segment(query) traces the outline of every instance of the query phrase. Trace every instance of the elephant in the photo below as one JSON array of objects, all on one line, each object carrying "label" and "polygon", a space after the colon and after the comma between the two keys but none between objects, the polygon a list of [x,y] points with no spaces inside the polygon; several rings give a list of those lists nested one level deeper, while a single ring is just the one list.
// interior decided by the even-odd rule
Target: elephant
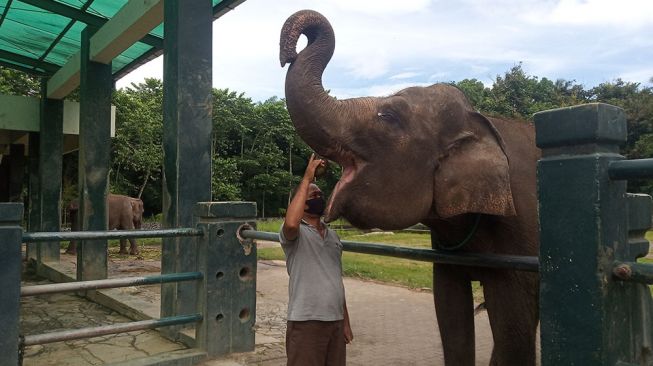
[{"label": "elephant", "polygon": [[[459,253],[479,253],[533,256],[538,255],[539,241],[536,184],[536,165],[541,153],[535,144],[533,125],[522,121],[484,116],[475,110],[462,92],[450,84],[436,84],[426,87],[409,87],[387,97],[368,97],[337,99],[325,92],[322,75],[335,50],[335,37],[332,27],[324,16],[312,10],[302,10],[290,16],[282,27],[280,39],[280,62],[282,67],[289,63],[285,84],[286,105],[297,133],[316,153],[341,165],[342,174],[327,202],[324,221],[331,222],[341,216],[359,228],[402,229],[421,222],[430,228],[433,249]],[[433,264],[434,304],[444,353],[445,365],[475,365],[474,324],[474,306],[470,281],[481,281],[494,342],[490,365],[534,365],[536,361],[536,337],[539,318],[538,309],[539,277],[537,273],[448,264]],[[307,46],[297,53],[296,46],[301,33],[308,38]]]},{"label": "elephant", "polygon": [[[142,218],[144,210],[142,199],[130,197],[123,195],[109,194],[107,198],[108,220],[108,230],[118,229],[123,230],[141,229],[142,225]],[[67,207],[70,217],[72,231],[76,231],[80,230],[77,214],[79,209],[79,204],[78,200],[73,200]],[[129,239],[130,243],[130,247],[129,254],[138,255],[139,251],[135,239]],[[66,251],[67,254],[76,254],[76,249],[77,245],[76,241],[71,241]],[[126,239],[120,239],[120,254],[127,254],[126,243]]]}]

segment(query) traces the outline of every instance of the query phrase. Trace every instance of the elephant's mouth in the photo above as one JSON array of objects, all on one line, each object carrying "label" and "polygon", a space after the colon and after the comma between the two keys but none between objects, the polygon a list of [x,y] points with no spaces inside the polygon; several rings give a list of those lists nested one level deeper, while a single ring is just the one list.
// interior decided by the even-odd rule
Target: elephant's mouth
[{"label": "elephant's mouth", "polygon": [[359,159],[351,152],[347,151],[348,152],[342,152],[332,159],[342,167],[342,175],[331,194],[325,211],[324,222],[332,222],[339,218],[341,215],[342,200],[343,192],[347,190],[347,186],[353,181],[358,173],[366,163]]}]

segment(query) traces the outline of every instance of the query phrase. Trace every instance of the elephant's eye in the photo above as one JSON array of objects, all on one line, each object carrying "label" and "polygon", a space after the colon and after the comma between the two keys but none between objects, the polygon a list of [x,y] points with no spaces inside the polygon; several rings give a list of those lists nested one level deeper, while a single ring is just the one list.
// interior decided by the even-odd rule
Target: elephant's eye
[{"label": "elephant's eye", "polygon": [[397,120],[397,119],[394,114],[390,112],[385,111],[383,112],[378,112],[377,115],[379,118],[385,121],[392,122],[396,122]]}]

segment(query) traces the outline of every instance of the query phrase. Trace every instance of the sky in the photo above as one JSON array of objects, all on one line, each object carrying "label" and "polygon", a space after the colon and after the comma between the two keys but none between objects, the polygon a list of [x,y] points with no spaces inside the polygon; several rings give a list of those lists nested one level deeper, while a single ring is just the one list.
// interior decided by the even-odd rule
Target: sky
[{"label": "sky", "polygon": [[[302,9],[312,9],[324,14],[334,28],[336,43],[334,54],[323,75],[323,86],[340,99],[364,96],[385,96],[407,87],[476,78],[489,87],[496,78],[520,63],[527,74],[541,78],[573,80],[587,88],[619,78],[651,87],[653,75],[653,0],[339,0],[247,0],[213,23],[213,86],[243,93],[254,101],[261,102],[273,96],[284,98],[284,83],[287,67],[281,68],[279,62],[279,36],[282,25],[291,14]],[[137,69],[117,82],[118,88],[141,82],[147,77],[163,78],[163,56]],[[304,47],[306,42],[303,36],[297,49]]]}]

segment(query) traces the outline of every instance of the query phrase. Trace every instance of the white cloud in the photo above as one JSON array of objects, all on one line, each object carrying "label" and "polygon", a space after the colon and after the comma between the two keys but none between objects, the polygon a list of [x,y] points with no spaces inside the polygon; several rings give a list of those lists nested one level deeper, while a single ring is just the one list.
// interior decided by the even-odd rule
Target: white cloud
[{"label": "white cloud", "polygon": [[413,78],[417,76],[421,75],[421,73],[415,72],[401,72],[403,73],[396,74],[389,77],[389,79],[393,80],[404,79],[408,79]]},{"label": "white cloud", "polygon": [[548,12],[543,12],[543,8],[539,8],[537,13],[532,11],[528,16],[531,21],[537,24],[545,24],[547,23],[580,26],[586,26],[590,25],[599,26],[616,26],[628,28],[639,27],[645,25],[650,25],[653,21],[653,2],[649,0],[622,0],[618,1],[610,0],[560,0],[554,7],[550,8]]},{"label": "white cloud", "polygon": [[359,13],[376,15],[383,14],[399,15],[404,14],[408,14],[425,10],[431,2],[430,0],[404,0],[400,1],[392,0],[333,0],[336,6],[345,12],[352,11]]},{"label": "white cloud", "polygon": [[625,71],[618,76],[625,81],[636,82],[647,85],[653,86],[653,67],[647,69],[643,69],[632,71]]}]

